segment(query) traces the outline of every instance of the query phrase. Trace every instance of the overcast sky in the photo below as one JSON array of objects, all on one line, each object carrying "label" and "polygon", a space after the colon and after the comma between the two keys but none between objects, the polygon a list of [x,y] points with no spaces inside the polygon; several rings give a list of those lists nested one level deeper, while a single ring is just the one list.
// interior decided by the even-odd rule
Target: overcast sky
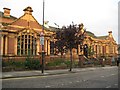
[{"label": "overcast sky", "polygon": [[[119,0],[45,0],[45,21],[49,21],[49,25],[55,26],[54,23],[56,23],[61,26],[66,25],[66,26],[72,23],[72,21],[76,24],[83,23],[87,31],[91,31],[92,32],[96,35],[99,36],[108,35],[108,31],[112,31],[113,33],[113,35],[116,41],[118,42],[118,4]],[[3,8],[6,7],[11,9],[11,15],[18,17],[22,16],[24,14],[23,9],[27,7],[27,6],[31,6],[33,10],[33,16],[37,19],[40,24],[42,24],[42,1],[44,0],[0,0],[0,11],[3,11]]]}]

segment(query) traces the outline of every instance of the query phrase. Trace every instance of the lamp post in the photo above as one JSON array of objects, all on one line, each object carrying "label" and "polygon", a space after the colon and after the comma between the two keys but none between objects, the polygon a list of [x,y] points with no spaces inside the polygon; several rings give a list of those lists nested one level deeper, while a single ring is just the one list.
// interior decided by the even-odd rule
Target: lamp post
[{"label": "lamp post", "polygon": [[44,47],[44,7],[45,1],[43,0],[43,21],[42,32],[40,34],[40,42],[42,50],[41,55],[42,55],[41,59],[42,57],[42,71],[40,72],[44,73],[44,54],[45,56]]}]

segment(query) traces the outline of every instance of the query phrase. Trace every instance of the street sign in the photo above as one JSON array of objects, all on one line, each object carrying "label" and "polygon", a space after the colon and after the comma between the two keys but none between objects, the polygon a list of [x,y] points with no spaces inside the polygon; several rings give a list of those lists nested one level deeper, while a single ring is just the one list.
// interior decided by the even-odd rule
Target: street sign
[{"label": "street sign", "polygon": [[42,31],[40,34],[40,44],[43,45],[44,45],[44,33]]},{"label": "street sign", "polygon": [[41,31],[40,36],[43,36],[45,34],[42,32]]},{"label": "street sign", "polygon": [[44,45],[44,36],[40,36],[40,44],[43,45]]}]

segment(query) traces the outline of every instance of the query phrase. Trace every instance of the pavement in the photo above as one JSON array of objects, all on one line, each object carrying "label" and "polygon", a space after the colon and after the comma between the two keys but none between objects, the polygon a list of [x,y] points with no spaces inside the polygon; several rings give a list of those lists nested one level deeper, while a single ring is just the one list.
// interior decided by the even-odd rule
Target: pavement
[{"label": "pavement", "polygon": [[6,72],[2,72],[2,76],[1,74],[2,78],[1,76],[0,79],[15,78],[25,77],[40,76],[53,75],[62,74],[75,73],[89,71],[93,71],[97,69],[104,69],[115,68],[118,66],[106,66],[104,67],[95,67],[81,68],[73,68],[71,72],[70,73],[69,69],[65,69],[53,70],[44,70],[44,73],[41,72],[41,70],[37,70],[25,71],[20,71]]}]

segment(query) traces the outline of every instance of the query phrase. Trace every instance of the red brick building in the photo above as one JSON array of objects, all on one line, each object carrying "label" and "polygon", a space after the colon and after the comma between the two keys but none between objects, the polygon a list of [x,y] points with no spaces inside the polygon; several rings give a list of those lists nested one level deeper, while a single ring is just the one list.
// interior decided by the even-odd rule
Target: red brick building
[{"label": "red brick building", "polygon": [[[38,52],[41,52],[40,38],[40,34],[42,31],[42,25],[39,24],[32,14],[33,11],[31,7],[28,7],[23,10],[24,11],[24,15],[20,16],[22,17],[17,18],[10,15],[10,9],[6,8],[4,8],[4,13],[0,12],[1,13],[0,20],[1,18],[0,25],[0,55],[5,56],[19,56],[34,55],[35,56],[39,55]],[[47,29],[44,30],[45,40],[44,39],[45,46],[44,44],[45,48],[46,55],[50,55],[50,43],[52,34],[55,34]]]},{"label": "red brick building", "polygon": [[[0,12],[0,33],[0,55],[5,56],[25,57],[29,55],[30,56],[39,56],[38,52],[41,52],[40,35],[40,34],[42,31],[42,27],[34,17],[32,14],[33,11],[31,7],[28,7],[23,10],[25,14],[18,18],[15,17],[10,15],[10,9],[8,8],[4,8],[4,12]],[[93,33],[87,31],[86,33],[86,37],[83,42],[83,45],[88,45],[88,47],[91,47],[91,51],[94,52],[93,56],[96,57],[106,56],[109,57],[116,57],[118,53],[117,48],[117,44],[112,35],[112,34],[111,30],[107,36],[96,37]],[[51,49],[51,41],[54,41],[55,43],[53,36],[55,32],[54,30],[52,32],[52,29],[55,29],[54,27],[52,28],[45,28],[44,33],[45,37],[44,44],[45,42],[44,49],[44,50],[48,56],[52,53],[53,55],[54,53],[54,49]],[[73,50],[74,53],[73,54],[74,57],[78,58],[78,55],[80,55],[84,54],[84,51],[79,49],[82,46],[78,46],[78,51],[74,49]],[[66,57],[70,57],[69,54],[70,53],[65,53]],[[84,32],[84,28],[80,33],[80,34]]]}]

